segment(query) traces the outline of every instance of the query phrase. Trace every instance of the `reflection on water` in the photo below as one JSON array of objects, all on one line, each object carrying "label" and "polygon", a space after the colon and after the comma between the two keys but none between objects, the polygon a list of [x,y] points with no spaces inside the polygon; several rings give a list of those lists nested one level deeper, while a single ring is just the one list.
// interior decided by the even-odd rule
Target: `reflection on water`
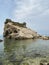
[{"label": "reflection on water", "polygon": [[6,65],[9,65],[7,64],[12,65],[20,65],[24,58],[34,58],[32,59],[40,58],[44,58],[49,57],[49,41],[41,40],[40,39],[36,40],[13,40],[5,39],[4,42],[0,43],[0,57],[1,57],[0,61],[1,65],[2,65],[2,63]]}]

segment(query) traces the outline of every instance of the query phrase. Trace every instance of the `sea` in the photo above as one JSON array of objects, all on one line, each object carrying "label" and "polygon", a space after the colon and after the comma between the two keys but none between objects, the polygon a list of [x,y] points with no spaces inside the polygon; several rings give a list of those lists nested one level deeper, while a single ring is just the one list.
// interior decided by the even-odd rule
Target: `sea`
[{"label": "sea", "polygon": [[49,40],[37,39],[32,40],[34,39],[22,40],[7,39],[3,38],[3,36],[0,36],[0,39],[3,39],[3,42],[0,42],[0,65],[40,65],[41,61],[43,62],[43,61],[48,63],[49,61]]}]

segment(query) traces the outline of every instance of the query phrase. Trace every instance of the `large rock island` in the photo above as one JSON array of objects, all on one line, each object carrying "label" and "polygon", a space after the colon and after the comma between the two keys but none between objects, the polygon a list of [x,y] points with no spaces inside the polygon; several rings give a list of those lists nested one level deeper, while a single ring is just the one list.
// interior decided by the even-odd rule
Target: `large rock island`
[{"label": "large rock island", "polygon": [[23,23],[14,22],[10,19],[6,19],[4,27],[4,36],[5,38],[14,39],[33,39],[39,37],[39,35],[37,34],[38,33],[26,27],[26,23],[25,22]]}]

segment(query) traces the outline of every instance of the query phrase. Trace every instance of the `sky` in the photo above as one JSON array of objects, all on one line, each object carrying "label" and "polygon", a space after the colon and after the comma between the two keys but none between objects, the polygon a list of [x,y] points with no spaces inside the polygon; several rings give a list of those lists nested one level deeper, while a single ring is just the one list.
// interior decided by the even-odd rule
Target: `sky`
[{"label": "sky", "polygon": [[49,35],[49,0],[0,0],[0,35],[4,34],[3,33],[4,27],[4,23],[6,19],[7,18],[17,22],[26,22],[27,23],[27,27],[31,28],[31,29],[36,31],[40,34]]}]

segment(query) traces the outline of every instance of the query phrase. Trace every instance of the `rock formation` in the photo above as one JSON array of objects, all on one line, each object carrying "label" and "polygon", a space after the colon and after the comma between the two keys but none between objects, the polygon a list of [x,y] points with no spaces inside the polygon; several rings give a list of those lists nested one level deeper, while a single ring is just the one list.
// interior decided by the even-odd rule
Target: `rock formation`
[{"label": "rock formation", "polygon": [[42,36],[42,39],[45,40],[49,40],[48,36]]},{"label": "rock formation", "polygon": [[33,39],[38,37],[40,36],[36,33],[38,32],[33,31],[30,29],[26,27],[26,23],[25,22],[23,23],[14,22],[10,19],[6,19],[4,29],[4,34],[3,34],[5,38],[7,38],[12,39],[10,38],[15,39]]}]

